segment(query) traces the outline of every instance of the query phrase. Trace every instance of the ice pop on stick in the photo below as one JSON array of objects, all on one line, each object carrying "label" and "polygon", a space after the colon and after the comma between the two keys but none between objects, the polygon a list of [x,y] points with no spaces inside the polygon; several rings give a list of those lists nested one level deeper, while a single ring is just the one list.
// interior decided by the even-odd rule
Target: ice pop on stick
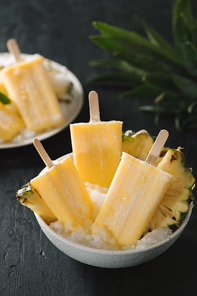
[{"label": "ice pop on stick", "polygon": [[87,219],[91,219],[93,208],[92,202],[89,196],[84,184],[80,178],[80,177],[73,162],[69,156],[56,164],[53,163],[41,144],[38,139],[34,139],[34,144],[36,148],[46,165],[47,165],[47,169],[40,175],[30,181],[30,184],[36,189],[48,206],[59,220],[62,223],[67,223],[75,229],[86,224]]},{"label": "ice pop on stick", "polygon": [[43,65],[44,58],[40,55],[36,55],[31,59],[26,61],[20,59],[20,51],[15,41],[12,38],[7,44],[9,49],[15,56],[17,63],[13,65],[4,68],[1,72],[1,77],[10,98],[14,101],[23,120],[27,128],[34,131],[40,131],[60,125],[64,122],[64,118],[60,109],[58,101],[50,82],[49,78]]},{"label": "ice pop on stick", "polygon": [[90,123],[79,123],[70,125],[72,145],[74,158],[74,162],[83,181],[86,182],[99,185],[103,187],[109,187],[121,159],[122,147],[122,122],[118,121],[114,121],[104,122],[100,121],[99,105],[98,100],[98,94],[94,91],[89,92],[90,118]]},{"label": "ice pop on stick", "polygon": [[145,230],[146,226],[151,219],[166,191],[174,179],[173,176],[155,167],[154,164],[168,136],[168,132],[166,130],[161,131],[146,160],[147,161],[142,161],[124,152],[121,161],[107,194],[99,213],[92,227],[92,232],[97,233],[103,231],[107,231],[114,240],[119,248],[136,243],[140,238]]}]

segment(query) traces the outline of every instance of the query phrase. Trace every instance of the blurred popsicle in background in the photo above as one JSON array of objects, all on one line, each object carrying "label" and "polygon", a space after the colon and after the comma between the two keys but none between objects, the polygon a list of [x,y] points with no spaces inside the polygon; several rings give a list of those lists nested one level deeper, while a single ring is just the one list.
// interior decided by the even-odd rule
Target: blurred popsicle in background
[{"label": "blurred popsicle in background", "polygon": [[15,39],[10,39],[7,44],[8,48],[14,55],[16,60],[16,64],[4,68],[1,72],[1,78],[10,98],[16,105],[26,127],[33,131],[40,131],[60,125],[64,122],[64,118],[60,109],[57,97],[52,87],[48,76],[43,64],[44,58],[39,55],[35,55],[30,59],[26,61],[21,59],[21,54]]}]

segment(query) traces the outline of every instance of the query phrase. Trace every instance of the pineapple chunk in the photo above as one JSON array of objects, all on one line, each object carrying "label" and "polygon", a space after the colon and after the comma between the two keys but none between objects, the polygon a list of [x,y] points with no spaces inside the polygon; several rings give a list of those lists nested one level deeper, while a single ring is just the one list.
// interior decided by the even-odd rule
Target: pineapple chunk
[{"label": "pineapple chunk", "polygon": [[0,140],[1,142],[5,142],[9,141],[20,132],[20,130],[23,126],[23,122],[22,120],[12,109],[0,102],[0,116],[1,120],[0,131]]}]

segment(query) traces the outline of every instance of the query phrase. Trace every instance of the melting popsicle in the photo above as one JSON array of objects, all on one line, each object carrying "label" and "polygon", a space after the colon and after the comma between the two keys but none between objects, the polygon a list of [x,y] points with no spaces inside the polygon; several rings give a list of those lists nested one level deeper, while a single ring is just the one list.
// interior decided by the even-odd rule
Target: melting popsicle
[{"label": "melting popsicle", "polygon": [[39,140],[35,139],[34,144],[37,150],[48,168],[40,175],[30,181],[30,183],[36,189],[48,206],[59,220],[62,223],[68,223],[72,227],[76,229],[81,226],[85,226],[87,219],[91,219],[93,208],[92,202],[89,196],[84,184],[80,178],[80,177],[73,162],[70,157],[68,157],[57,164],[53,164],[53,163],[44,149],[42,145]]},{"label": "melting popsicle", "polygon": [[174,178],[173,176],[153,166],[168,136],[168,132],[164,130],[161,131],[146,160],[147,161],[142,161],[124,152],[121,161],[107,194],[99,213],[92,227],[92,231],[95,233],[99,233],[101,231],[107,231],[114,240],[119,248],[136,243],[140,238],[145,230],[146,226],[152,217],[164,195]]},{"label": "melting popsicle", "polygon": [[86,182],[99,185],[103,187],[109,187],[118,166],[120,162],[122,150],[122,122],[118,121],[114,121],[104,122],[100,121],[99,107],[98,100],[98,94],[94,91],[89,92],[90,116],[90,123],[79,123],[70,125],[72,145],[74,158],[74,162],[83,181]]},{"label": "melting popsicle", "polygon": [[21,60],[20,55],[20,51],[14,39],[10,39],[7,44],[10,52],[14,53],[17,63],[13,65],[4,68],[1,72],[2,81],[5,86],[9,96],[15,103],[22,118],[27,128],[34,131],[40,131],[60,125],[64,122],[64,118],[60,109],[56,95],[51,85],[45,69],[43,63],[44,58],[42,56],[36,55],[28,61]]}]

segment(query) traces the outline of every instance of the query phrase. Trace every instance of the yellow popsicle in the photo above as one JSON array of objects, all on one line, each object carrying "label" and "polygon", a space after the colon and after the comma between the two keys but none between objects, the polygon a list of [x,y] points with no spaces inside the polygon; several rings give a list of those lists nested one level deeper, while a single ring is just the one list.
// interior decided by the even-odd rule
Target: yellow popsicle
[{"label": "yellow popsicle", "polygon": [[89,97],[90,99],[90,123],[85,123],[71,124],[70,126],[72,145],[74,158],[74,162],[81,177],[84,182],[88,182],[92,184],[97,184],[103,187],[109,187],[114,175],[117,168],[120,162],[122,150],[122,122],[116,121],[102,122],[99,117],[98,98],[97,94],[95,92],[91,92]]},{"label": "yellow popsicle", "polygon": [[142,235],[147,225],[152,217],[164,195],[174,178],[173,176],[155,167],[146,161],[142,161],[124,152],[121,161],[107,194],[99,213],[92,227],[92,232],[97,233],[103,231],[107,231],[114,240],[119,248],[123,247],[127,245],[135,244]]},{"label": "yellow popsicle", "polygon": [[63,223],[69,223],[73,227],[77,229],[80,226],[84,226],[87,219],[91,219],[93,208],[92,202],[86,189],[84,184],[80,178],[80,177],[73,162],[70,157],[69,157],[53,165],[40,175],[30,181],[33,186],[39,193],[48,206],[59,220]]},{"label": "yellow popsicle", "polygon": [[9,96],[15,103],[20,114],[27,128],[34,131],[40,131],[56,126],[61,125],[64,121],[64,119],[58,103],[58,101],[54,91],[51,85],[45,69],[43,65],[43,56],[36,56],[28,61],[21,61],[15,64],[5,68],[1,71],[1,75],[2,81],[5,86]]}]

